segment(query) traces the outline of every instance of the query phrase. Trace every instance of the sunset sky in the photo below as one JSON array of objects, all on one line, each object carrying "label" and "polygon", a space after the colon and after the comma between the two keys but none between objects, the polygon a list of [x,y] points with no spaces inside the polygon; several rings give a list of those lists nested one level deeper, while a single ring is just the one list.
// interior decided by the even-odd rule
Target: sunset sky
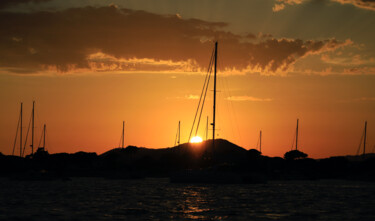
[{"label": "sunset sky", "polygon": [[[47,148],[50,153],[84,151],[102,153],[119,145],[123,119],[125,123],[125,144],[153,148],[173,147],[179,119],[181,123],[181,142],[187,142],[214,43],[218,40],[218,80],[217,137],[226,139],[246,149],[255,148],[258,142],[259,130],[263,130],[262,153],[269,156],[282,156],[292,148],[297,118],[300,118],[299,149],[314,158],[356,154],[363,133],[364,123],[368,121],[367,151],[372,152],[375,148],[375,0],[116,0],[1,0],[0,8],[0,153],[11,154],[15,137],[21,102],[24,102],[24,137],[31,117],[32,100],[36,101],[36,126],[35,147],[39,142],[43,123],[47,124]],[[212,121],[212,84],[210,89],[203,115],[199,135],[205,137],[206,116]],[[27,146],[26,153],[31,153]]]}]

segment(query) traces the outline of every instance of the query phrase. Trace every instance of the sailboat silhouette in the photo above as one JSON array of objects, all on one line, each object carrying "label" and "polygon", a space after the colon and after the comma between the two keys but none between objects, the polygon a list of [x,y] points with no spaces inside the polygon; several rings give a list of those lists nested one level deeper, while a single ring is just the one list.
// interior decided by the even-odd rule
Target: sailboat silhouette
[{"label": "sailboat silhouette", "polygon": [[[222,171],[216,167],[202,168],[175,173],[170,176],[170,181],[174,183],[264,183],[265,179],[258,176],[253,176],[250,174],[240,172],[228,171]],[[207,164],[208,165],[213,166],[215,152],[223,155],[225,153],[235,152],[230,145],[231,143],[222,139],[217,140],[215,139],[216,123],[216,90],[217,68],[217,64],[218,42],[215,42],[215,45],[213,54],[213,58],[210,62],[208,74],[210,73],[212,63],[214,67],[213,112],[213,119],[211,124],[212,128],[212,140],[207,140],[200,144],[199,144],[205,151],[200,160],[203,161],[203,165]],[[195,136],[198,130],[203,108],[209,81],[209,75],[207,75],[194,119],[192,128],[189,137],[189,141],[194,129],[195,124]],[[194,149],[194,146],[190,147]]]}]

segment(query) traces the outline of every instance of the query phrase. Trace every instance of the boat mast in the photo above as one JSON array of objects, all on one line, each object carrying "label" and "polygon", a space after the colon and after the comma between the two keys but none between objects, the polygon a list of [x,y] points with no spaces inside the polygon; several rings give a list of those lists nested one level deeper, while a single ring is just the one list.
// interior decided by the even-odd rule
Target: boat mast
[{"label": "boat mast", "polygon": [[213,129],[213,133],[212,137],[213,141],[213,149],[215,146],[215,130],[216,122],[215,124],[216,116],[216,87],[217,69],[217,48],[218,42],[215,42],[215,52],[214,56],[215,60],[214,67],[214,89],[213,112],[213,124],[212,122]]},{"label": "boat mast", "polygon": [[296,151],[298,148],[298,127],[299,119],[297,119],[297,123],[296,132]]},{"label": "boat mast", "polygon": [[366,142],[367,128],[367,121],[365,121],[364,136],[364,142],[363,151],[363,155],[365,155],[366,146]]},{"label": "boat mast", "polygon": [[180,145],[180,122],[179,120],[178,127],[178,136],[177,145]]},{"label": "boat mast", "polygon": [[125,121],[123,121],[123,125],[122,136],[122,148],[124,148],[124,129]]},{"label": "boat mast", "polygon": [[31,139],[32,137],[31,146],[30,144],[31,148],[31,155],[33,155],[34,145],[34,109],[35,101],[33,101],[32,117],[32,135]]},{"label": "boat mast", "polygon": [[262,132],[260,129],[260,150],[259,150],[261,153],[262,145]]},{"label": "boat mast", "polygon": [[20,119],[20,157],[22,157],[22,108],[23,104],[21,101]]}]

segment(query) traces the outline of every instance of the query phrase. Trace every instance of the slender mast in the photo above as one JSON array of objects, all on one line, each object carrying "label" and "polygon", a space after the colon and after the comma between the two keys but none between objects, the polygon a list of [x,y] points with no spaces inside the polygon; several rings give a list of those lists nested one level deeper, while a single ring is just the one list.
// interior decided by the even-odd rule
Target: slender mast
[{"label": "slender mast", "polygon": [[125,121],[123,121],[123,125],[122,136],[122,148],[124,148],[124,129]]},{"label": "slender mast", "polygon": [[215,42],[215,51],[214,58],[215,56],[214,71],[214,92],[213,109],[213,124],[212,122],[213,129],[213,133],[212,137],[213,141],[213,149],[215,146],[215,130],[216,122],[215,124],[216,116],[216,87],[217,63],[217,48],[218,42]]},{"label": "slender mast", "polygon": [[177,144],[180,145],[180,122],[179,120],[178,129],[178,139]]},{"label": "slender mast", "polygon": [[22,123],[23,125],[22,120],[22,113],[23,115],[22,110],[23,103],[21,101],[20,119],[20,157],[22,157]]},{"label": "slender mast", "polygon": [[366,146],[366,142],[367,128],[367,121],[365,121],[364,137],[364,144],[363,151],[363,155],[365,155]]},{"label": "slender mast", "polygon": [[296,151],[298,148],[298,127],[299,119],[297,119],[297,123],[296,132]]},{"label": "slender mast", "polygon": [[34,113],[35,101],[33,101],[32,117],[32,135],[31,139],[32,137],[31,146],[31,155],[33,155],[34,151],[33,153],[34,149]]},{"label": "slender mast", "polygon": [[260,151],[261,153],[262,145],[262,131],[260,131]]}]

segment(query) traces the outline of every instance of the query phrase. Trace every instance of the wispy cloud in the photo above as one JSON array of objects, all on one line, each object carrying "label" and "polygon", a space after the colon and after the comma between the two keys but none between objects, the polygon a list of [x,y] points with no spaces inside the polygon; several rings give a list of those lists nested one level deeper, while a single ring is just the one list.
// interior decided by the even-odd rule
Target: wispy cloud
[{"label": "wispy cloud", "polygon": [[101,52],[96,52],[98,53],[91,54],[87,57],[88,65],[90,70],[97,71],[129,71],[133,72],[138,71],[153,71],[157,72],[162,71],[170,71],[171,73],[182,72],[199,72],[201,71],[199,66],[195,60],[189,59],[185,61],[159,60],[152,59],[148,58],[130,58],[126,59],[122,58],[118,58]]},{"label": "wispy cloud", "polygon": [[[332,2],[337,2],[341,4],[350,4],[356,7],[367,10],[371,10],[375,11],[375,1],[373,0],[329,0]],[[275,4],[272,9],[275,13],[276,12],[283,10],[288,5],[296,5],[308,2],[312,2],[317,0],[275,0]]]},{"label": "wispy cloud", "polygon": [[375,75],[375,67],[354,67],[352,68],[345,68],[343,72],[345,74],[356,75],[360,74],[371,75]]},{"label": "wispy cloud", "polygon": [[291,5],[300,4],[305,0],[276,0],[276,2],[273,8],[271,9],[275,12],[276,12],[280,11],[284,9],[286,5]]},{"label": "wispy cloud", "polygon": [[191,100],[195,100],[199,99],[200,96],[199,95],[189,94],[188,95],[175,97],[170,97],[166,99],[176,99]]},{"label": "wispy cloud", "polygon": [[332,0],[330,1],[338,2],[342,4],[351,4],[359,8],[365,9],[367,10],[371,10],[375,11],[375,1],[373,0]]},{"label": "wispy cloud", "polygon": [[226,100],[235,101],[246,101],[263,102],[269,102],[273,100],[274,99],[268,98],[260,98],[249,96],[229,96],[231,97],[227,97]]},{"label": "wispy cloud", "polygon": [[199,96],[198,95],[194,95],[191,94],[187,95],[183,98],[191,100],[195,100],[199,99]]}]

